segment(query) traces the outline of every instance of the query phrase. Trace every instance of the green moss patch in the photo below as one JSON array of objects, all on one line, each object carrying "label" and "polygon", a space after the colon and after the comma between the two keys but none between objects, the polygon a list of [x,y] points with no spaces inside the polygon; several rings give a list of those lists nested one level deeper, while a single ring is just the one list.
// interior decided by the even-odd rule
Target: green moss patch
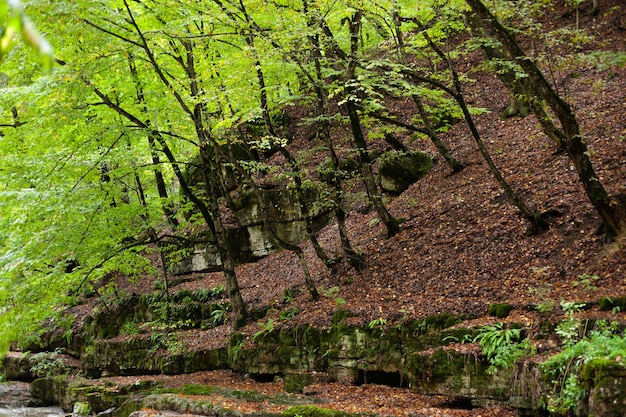
[{"label": "green moss patch", "polygon": [[508,316],[513,307],[511,304],[503,303],[493,303],[495,304],[491,304],[488,308],[488,314],[491,316],[499,318],[504,318]]},{"label": "green moss patch", "polygon": [[296,406],[290,408],[285,411],[282,415],[286,417],[293,417],[297,416],[302,417],[349,417],[356,416],[362,414],[354,414],[332,409],[318,407],[306,405]]}]

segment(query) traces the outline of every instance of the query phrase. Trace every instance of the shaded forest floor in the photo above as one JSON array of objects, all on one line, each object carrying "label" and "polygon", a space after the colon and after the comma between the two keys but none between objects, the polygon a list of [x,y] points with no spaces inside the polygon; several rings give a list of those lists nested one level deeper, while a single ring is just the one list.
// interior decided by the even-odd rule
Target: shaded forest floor
[{"label": "shaded forest floor", "polygon": [[[236,268],[243,298],[250,308],[271,306],[265,319],[272,318],[277,328],[307,323],[323,328],[332,325],[332,315],[340,307],[355,314],[345,322],[359,326],[383,317],[389,325],[441,313],[452,313],[475,317],[474,325],[492,324],[502,320],[486,315],[489,304],[510,303],[515,308],[506,320],[522,323],[535,330],[543,319],[556,323],[564,316],[559,306],[560,301],[587,302],[591,307],[580,315],[602,317],[626,322],[626,312],[600,312],[597,302],[601,297],[626,296],[626,241],[608,242],[597,232],[601,222],[585,195],[567,155],[560,154],[542,133],[534,115],[501,120],[497,114],[507,103],[507,92],[494,76],[481,72],[474,72],[475,83],[467,88],[472,105],[489,109],[489,113],[475,117],[478,128],[503,176],[529,205],[541,210],[556,209],[563,215],[553,219],[550,229],[540,235],[528,235],[528,225],[509,202],[484,162],[464,123],[459,123],[442,137],[457,158],[469,164],[461,173],[453,174],[441,158],[432,171],[402,194],[387,201],[392,215],[404,219],[401,233],[387,240],[383,224],[375,222],[375,213],[367,212],[362,196],[349,200],[348,232],[355,249],[365,255],[365,267],[358,271],[347,267],[331,272],[317,259],[309,244],[303,244],[311,273],[322,295],[316,302],[305,292],[304,277],[295,255],[284,251]],[[626,67],[610,64],[610,54],[587,58],[592,50],[624,51],[625,32],[619,16],[595,18],[589,13],[582,15],[581,27],[592,28],[597,38],[576,51],[565,45],[561,55],[555,50],[558,66],[551,69],[558,89],[574,107],[600,179],[610,193],[626,192]],[[336,407],[347,411],[378,412],[388,415],[440,415],[467,416],[512,415],[510,411],[499,409],[456,410],[442,399],[426,398],[399,388],[367,385],[346,389],[341,384],[321,383],[307,387]],[[198,381],[216,385],[239,386],[261,392],[280,389],[280,382],[261,384],[224,370],[178,377],[157,377],[167,384]],[[218,329],[180,332],[188,345],[223,344],[231,330],[228,324]],[[223,283],[221,272],[186,277],[171,290],[213,288]],[[131,282],[120,277],[118,285],[130,293],[154,292],[152,277]],[[325,250],[340,253],[335,223],[322,230],[318,238]],[[293,152],[311,146],[300,127],[294,126],[294,141],[289,145]],[[427,140],[408,141],[408,136],[403,138],[410,148],[437,154]],[[557,341],[536,341],[539,354],[555,350]],[[240,331],[250,339],[262,326],[252,320]],[[556,14],[557,24],[571,24],[574,17]],[[281,312],[297,307],[299,314],[280,320]],[[412,112],[406,103],[394,103],[399,112]],[[285,289],[295,294],[292,300],[285,300]],[[240,408],[257,406],[240,404]]]}]

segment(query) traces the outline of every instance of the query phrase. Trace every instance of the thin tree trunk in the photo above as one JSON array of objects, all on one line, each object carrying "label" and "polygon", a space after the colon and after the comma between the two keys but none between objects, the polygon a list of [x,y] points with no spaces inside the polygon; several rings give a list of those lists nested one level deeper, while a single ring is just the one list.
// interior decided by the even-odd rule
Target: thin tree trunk
[{"label": "thin tree trunk", "polygon": [[[424,129],[420,131],[426,134],[430,139],[439,153],[451,168],[453,173],[456,173],[461,171],[468,165],[463,162],[456,159],[441,139],[435,130],[430,117],[424,107],[422,99],[416,94],[412,94],[411,96],[417,108],[421,119],[424,125]],[[406,64],[408,60],[406,55],[405,46],[403,39],[403,34],[400,27],[401,19],[397,13],[394,13],[394,24],[397,42],[397,50],[401,60]]]},{"label": "thin tree trunk", "polygon": [[354,102],[356,96],[356,92],[354,86],[357,82],[355,73],[357,64],[356,58],[358,47],[359,37],[361,25],[362,11],[357,11],[349,22],[351,39],[351,51],[348,59],[345,80],[345,96],[343,101],[350,120],[350,125],[357,152],[357,159],[363,180],[369,199],[377,213],[379,218],[385,226],[387,231],[387,237],[392,237],[401,231],[400,224],[389,212],[384,204],[371,168],[371,161],[368,153],[366,140],[361,125],[357,107]]},{"label": "thin tree trunk", "polygon": [[547,215],[539,213],[535,210],[529,208],[524,201],[513,189],[504,178],[492,159],[484,144],[465,101],[460,81],[451,61],[447,55],[434,43],[427,33],[421,22],[416,21],[422,31],[422,34],[431,48],[446,64],[451,74],[454,88],[453,96],[459,105],[467,122],[473,137],[483,157],[489,166],[490,170],[513,204],[518,208],[525,219],[530,222],[533,228],[537,232],[548,228],[549,224],[546,219]]},{"label": "thin tree trunk", "polygon": [[[171,205],[168,201],[169,199],[167,188],[163,175],[159,168],[161,162],[156,149],[154,139],[151,135],[148,135],[148,143],[154,168],[155,181],[159,197],[160,197],[162,210],[171,226],[175,229],[179,226],[179,222]],[[141,84],[133,57],[130,53],[128,57],[130,72],[134,82],[137,95],[137,100],[145,116],[148,117],[147,105],[145,101],[145,97],[142,84]]]},{"label": "thin tree trunk", "polygon": [[[331,261],[322,248],[314,232],[311,219],[306,212],[306,203],[302,185],[301,171],[297,160],[290,154],[288,150],[281,146],[278,150],[288,162],[294,173],[293,177],[296,190],[296,194],[299,206],[304,218],[307,235],[319,259],[326,265],[330,265]],[[256,51],[253,35],[249,34],[246,38],[247,43],[254,55],[255,65],[260,94],[260,102],[266,130],[270,136],[277,137],[271,118],[269,109],[264,75],[261,64]],[[305,277],[307,277],[308,286],[314,288],[308,272],[308,267],[306,267]],[[301,258],[301,248],[295,244],[290,246],[297,246],[297,250],[293,249],[303,261],[304,259],[303,255]],[[314,298],[317,298],[317,289],[310,292]],[[250,19],[246,12],[246,20]]]},{"label": "thin tree trunk", "polygon": [[[290,243],[279,237],[275,231],[272,224],[267,217],[269,208],[266,206],[262,196],[247,172],[244,169],[239,171],[245,175],[255,191],[257,198],[262,207],[262,214],[265,227],[282,247],[295,253],[299,260],[304,276],[307,287],[313,299],[317,299],[319,294],[312,278],[302,249],[299,245]],[[286,159],[295,172],[294,179],[300,212],[302,213],[305,219],[305,225],[309,239],[315,249],[316,253],[324,263],[328,263],[328,258],[319,244],[313,231],[311,220],[306,212],[305,202],[299,167],[296,161],[287,150],[281,147],[280,152]],[[254,36],[251,30],[244,34],[244,38],[253,55],[254,62],[260,95],[260,103],[266,130],[272,137],[277,137],[271,118],[269,108],[266,88],[264,74],[261,63],[256,50]],[[244,16],[246,22],[252,26],[257,27],[247,12],[244,4],[240,1],[240,9]],[[236,24],[238,23],[232,14],[226,11],[222,4],[217,2],[232,20]]]},{"label": "thin tree trunk", "polygon": [[[610,197],[596,174],[590,159],[586,143],[580,132],[579,124],[571,108],[555,91],[532,60],[526,56],[512,34],[499,23],[480,0],[467,0],[468,4],[485,25],[489,27],[495,38],[501,42],[509,57],[520,65],[538,95],[554,113],[559,121],[561,129],[550,127],[554,131],[559,131],[563,141],[563,146],[576,169],[580,180],[589,199],[607,228],[608,235],[621,235],[626,234],[626,195],[622,193]],[[548,120],[543,120],[542,127],[547,126],[554,125]]]},{"label": "thin tree trunk", "polygon": [[[335,217],[337,221],[338,229],[344,261],[356,269],[361,269],[364,264],[363,258],[353,250],[347,231],[345,211],[343,207],[342,188],[342,181],[340,175],[336,172],[340,167],[340,161],[334,147],[330,133],[330,128],[328,120],[323,120],[318,127],[318,135],[326,146],[330,155],[332,164],[334,168],[332,182],[333,192],[332,196],[334,203],[334,207]],[[315,35],[308,36],[313,46],[311,53],[315,69],[314,88],[316,95],[316,116],[323,116],[326,112],[327,102],[327,98],[320,84],[324,82],[322,74],[321,61],[321,51],[319,37],[316,33]],[[309,28],[313,29],[315,25],[314,21],[310,18],[306,20]],[[304,12],[308,14],[308,1],[303,1]]]},{"label": "thin tree trunk", "polygon": [[299,245],[290,243],[279,236],[274,227],[273,222],[270,218],[270,214],[273,210],[272,206],[266,202],[262,194],[251,175],[235,161],[231,161],[238,171],[246,180],[251,187],[261,208],[260,213],[262,217],[263,225],[271,235],[281,248],[294,252],[298,258],[301,268],[303,272],[306,286],[312,298],[316,301],[319,297],[319,293],[312,278],[302,249]]},{"label": "thin tree trunk", "polygon": [[430,117],[426,111],[420,97],[416,95],[412,95],[413,100],[417,107],[418,111],[426,129],[426,133],[438,151],[443,157],[451,168],[453,173],[456,173],[461,171],[468,165],[456,159],[445,145],[436,132],[431,121]]}]

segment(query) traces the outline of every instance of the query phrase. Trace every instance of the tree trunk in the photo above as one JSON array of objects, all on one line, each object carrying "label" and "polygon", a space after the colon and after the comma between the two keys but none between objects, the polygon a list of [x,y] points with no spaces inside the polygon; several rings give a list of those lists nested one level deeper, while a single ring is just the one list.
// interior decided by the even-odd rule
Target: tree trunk
[{"label": "tree trunk", "polygon": [[[342,181],[336,171],[340,166],[340,162],[331,138],[329,122],[326,120],[322,120],[318,127],[317,135],[320,137],[327,148],[331,158],[331,162],[335,170],[331,184],[333,188],[332,199],[333,199],[335,216],[337,222],[343,256],[344,261],[356,269],[361,269],[363,266],[363,258],[352,248],[346,226],[346,215],[343,207],[342,188]],[[322,87],[323,80],[321,62],[322,53],[321,52],[319,36],[316,34],[308,36],[312,46],[311,57],[314,63],[315,73],[315,77],[311,77],[313,83],[316,96],[316,116],[319,117],[326,113],[327,103],[327,97]],[[307,24],[312,30],[316,26],[315,21],[311,18],[307,18]],[[303,3],[303,8],[305,13],[309,14],[308,3],[306,0]]]},{"label": "tree trunk", "polygon": [[424,107],[421,99],[418,95],[413,95],[412,98],[417,107],[419,113],[425,127],[427,136],[429,137],[438,151],[443,157],[451,168],[453,173],[456,173],[461,171],[468,165],[456,159],[441,140],[434,128],[429,116]]},{"label": "tree trunk", "polygon": [[484,144],[465,101],[458,75],[449,57],[432,41],[421,22],[416,22],[419,26],[426,41],[433,50],[445,63],[451,75],[454,91],[450,91],[460,107],[468,124],[473,137],[482,155],[496,179],[507,195],[510,201],[518,208],[525,219],[530,222],[534,232],[538,232],[547,229],[549,225],[547,219],[548,215],[540,213],[533,209],[529,208],[525,202],[513,189],[504,178],[492,159]]},{"label": "tree trunk", "polygon": [[[461,161],[460,161],[455,158],[436,132],[434,128],[431,120],[423,105],[422,99],[416,94],[412,94],[411,96],[417,108],[421,119],[424,125],[424,129],[420,131],[427,135],[439,153],[443,157],[454,173],[460,172],[468,165]],[[401,60],[406,64],[408,61],[403,40],[403,33],[401,29],[401,18],[395,11],[394,16],[394,25],[397,42],[397,49]]]},{"label": "tree trunk", "polygon": [[[222,265],[226,287],[234,318],[234,325],[236,329],[245,325],[247,314],[246,306],[243,301],[236,276],[234,256],[230,247],[220,212],[218,196],[222,194],[220,189],[221,179],[217,169],[217,162],[211,157],[218,154],[217,147],[219,146],[210,135],[204,124],[204,105],[201,101],[194,104],[192,117],[198,139],[201,164],[201,169],[205,177],[205,185],[210,207],[218,252]],[[179,61],[187,73],[191,97],[198,98],[202,94],[198,86],[198,76],[195,70],[195,61],[193,43],[188,40],[180,40],[187,55]]]},{"label": "tree trunk", "polygon": [[348,59],[345,80],[345,94],[343,102],[350,121],[350,125],[357,152],[357,159],[365,187],[370,201],[387,230],[387,237],[392,237],[401,231],[400,224],[389,212],[382,201],[382,197],[371,169],[371,161],[368,153],[366,140],[361,127],[360,118],[355,102],[358,98],[354,87],[358,82],[355,74],[357,63],[356,59],[361,25],[362,12],[357,11],[349,22],[351,41],[351,51]]},{"label": "tree trunk", "polygon": [[[561,125],[561,129],[552,128],[561,134],[563,142],[563,146],[576,169],[580,180],[589,199],[599,214],[607,229],[607,235],[626,235],[626,195],[621,194],[610,197],[596,174],[588,154],[588,149],[580,131],[578,122],[570,106],[557,94],[531,59],[527,57],[511,33],[500,24],[480,0],[466,0],[475,14],[483,20],[483,24],[489,27],[495,38],[501,42],[509,57],[520,65],[537,94],[555,114]],[[549,120],[543,120],[542,125],[553,125]]]},{"label": "tree trunk", "polygon": [[[171,204],[168,203],[168,196],[167,187],[162,173],[159,168],[161,162],[156,149],[154,138],[149,133],[147,138],[154,170],[155,181],[159,197],[160,197],[162,210],[171,226],[175,229],[178,227],[179,223]],[[144,116],[148,117],[148,113],[143,88],[139,78],[133,56],[129,54],[128,59],[130,72],[134,82],[137,95],[137,101],[140,106]]]}]

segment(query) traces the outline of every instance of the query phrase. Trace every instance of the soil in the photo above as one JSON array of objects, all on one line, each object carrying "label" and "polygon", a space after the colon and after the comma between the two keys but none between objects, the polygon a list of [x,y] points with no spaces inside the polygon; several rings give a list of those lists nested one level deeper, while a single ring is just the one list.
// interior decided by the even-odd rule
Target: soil
[{"label": "soil", "polygon": [[[511,186],[539,211],[556,210],[562,215],[552,218],[550,229],[540,234],[529,234],[529,225],[507,199],[482,158],[465,124],[459,123],[441,137],[457,157],[469,166],[455,175],[440,157],[433,170],[398,197],[388,196],[388,208],[395,217],[403,219],[401,233],[386,239],[384,227],[358,197],[349,200],[348,232],[355,249],[364,255],[365,265],[362,271],[342,266],[330,272],[316,256],[308,243],[303,244],[310,271],[322,296],[315,302],[305,290],[303,273],[294,254],[285,251],[272,254],[255,263],[240,265],[236,271],[244,300],[250,308],[271,306],[265,320],[272,318],[278,327],[306,323],[329,328],[335,309],[350,310],[356,316],[345,320],[352,324],[366,324],[377,318],[385,318],[389,324],[444,313],[462,314],[475,319],[467,325],[492,324],[503,320],[486,315],[492,303],[510,303],[515,308],[506,320],[524,324],[537,331],[540,320],[558,321],[562,316],[560,301],[588,302],[589,308],[580,315],[601,317],[626,322],[626,312],[600,312],[597,302],[601,297],[626,296],[626,243],[623,238],[611,242],[598,232],[601,221],[587,198],[568,157],[558,152],[542,132],[534,115],[501,120],[497,114],[509,102],[506,90],[492,74],[479,71],[470,73],[476,82],[468,85],[466,93],[473,105],[490,110],[474,119],[494,160]],[[545,67],[559,91],[575,109],[599,179],[611,194],[626,193],[626,67],[607,66],[598,60],[573,59],[593,50],[625,51],[624,11],[596,16],[583,6],[580,26],[594,32],[596,38],[576,49],[562,44],[552,51],[561,62],[557,67]],[[457,409],[444,398],[427,398],[404,389],[373,385],[346,387],[336,383],[320,382],[307,388],[317,397],[324,398],[332,408],[397,416],[510,416],[514,412],[499,408]],[[198,382],[264,392],[282,391],[281,381],[261,384],[226,370],[173,377],[156,376],[163,384]],[[181,336],[195,347],[218,345],[232,331],[227,324],[218,330],[181,332]],[[223,283],[221,272],[188,276],[171,290],[213,288]],[[130,293],[153,292],[155,276],[133,281],[120,277],[117,285]],[[318,234],[321,245],[330,253],[340,253],[336,224],[330,224]],[[311,146],[304,127],[293,126],[294,139],[289,146],[293,153]],[[433,146],[424,139],[409,141],[409,135],[398,135],[410,148],[437,154]],[[564,9],[550,13],[551,25],[572,25],[575,18]],[[237,408],[250,411],[266,410],[279,411],[281,406],[261,403],[238,403]],[[407,102],[392,102],[392,110],[407,121],[414,111]],[[251,338],[262,327],[252,320],[240,331]],[[536,341],[540,351],[548,353],[556,348],[556,341]],[[297,307],[300,313],[287,320],[278,319],[281,311]],[[297,295],[287,303],[284,296],[288,288]],[[608,10],[611,2],[600,2],[601,10]],[[90,302],[74,309],[88,311]],[[294,119],[303,111],[293,108]],[[311,166],[320,162],[312,155]]]}]

